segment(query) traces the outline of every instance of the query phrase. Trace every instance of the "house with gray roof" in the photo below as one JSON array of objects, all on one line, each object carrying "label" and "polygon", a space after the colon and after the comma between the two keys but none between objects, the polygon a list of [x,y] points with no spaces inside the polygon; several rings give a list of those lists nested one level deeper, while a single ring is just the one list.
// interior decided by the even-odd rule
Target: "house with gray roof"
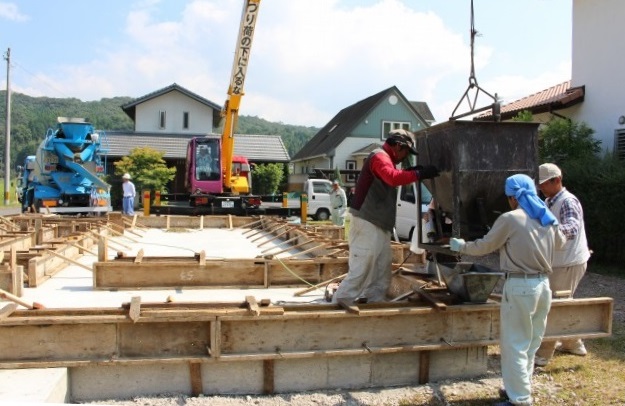
[{"label": "house with gray roof", "polygon": [[362,169],[364,160],[371,151],[382,144],[391,129],[402,128],[412,131],[417,131],[430,126],[435,120],[426,102],[410,102],[395,85],[340,110],[291,160],[292,169],[289,178],[289,190],[298,190],[308,177],[317,170],[327,172],[331,170],[347,170],[342,176],[342,183],[348,187],[355,185],[355,177],[354,173]]},{"label": "house with gray roof", "polygon": [[[219,126],[221,119],[221,106],[190,91],[175,83],[171,85],[148,94],[121,106],[122,110],[134,121],[134,132],[115,131],[106,133],[106,140],[103,140],[104,148],[108,163],[107,173],[114,173],[113,163],[127,155],[136,147],[149,146],[164,153],[166,164],[177,168],[176,176],[169,186],[169,193],[185,193],[184,185],[186,150],[188,141],[194,137],[202,137],[211,134],[214,128]],[[246,157],[252,163],[288,163],[291,158],[279,135],[259,135],[235,134],[234,154]]]}]

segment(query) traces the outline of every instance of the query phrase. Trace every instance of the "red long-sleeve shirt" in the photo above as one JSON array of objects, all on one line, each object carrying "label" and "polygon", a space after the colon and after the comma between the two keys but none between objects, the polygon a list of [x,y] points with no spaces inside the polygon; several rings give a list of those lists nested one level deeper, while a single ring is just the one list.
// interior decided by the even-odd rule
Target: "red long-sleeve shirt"
[{"label": "red long-sleeve shirt", "polygon": [[364,201],[374,177],[376,177],[389,186],[396,187],[412,183],[418,180],[416,171],[410,171],[397,169],[395,161],[397,158],[394,152],[386,142],[382,147],[383,150],[373,155],[369,158],[369,162],[366,162],[359,177],[351,207],[359,211]]}]

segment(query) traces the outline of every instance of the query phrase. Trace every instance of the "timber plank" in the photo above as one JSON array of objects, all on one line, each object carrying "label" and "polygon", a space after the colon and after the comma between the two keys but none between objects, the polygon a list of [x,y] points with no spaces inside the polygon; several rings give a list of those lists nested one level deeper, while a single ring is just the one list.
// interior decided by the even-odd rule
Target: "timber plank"
[{"label": "timber plank", "polygon": [[[140,322],[133,323],[126,308],[106,309],[44,309],[36,311],[17,310],[0,322],[0,369],[19,364],[30,368],[45,365],[70,366],[84,361],[103,364],[198,360],[242,361],[384,354],[431,350],[451,350],[496,344],[499,338],[499,304],[447,306],[447,312],[438,312],[429,307],[387,303],[376,308],[373,304],[362,304],[359,315],[350,315],[332,305],[282,308],[284,315],[263,313],[273,307],[259,306],[259,316],[252,316],[244,302],[216,308],[208,304],[185,307],[163,304],[145,304],[149,311],[142,308]],[[608,298],[554,300],[549,317],[548,330],[551,337],[598,338],[611,334],[611,319],[613,300]],[[65,310],[72,315],[61,316]]]},{"label": "timber plank", "polygon": [[195,258],[173,259],[166,259],[161,262],[155,262],[146,257],[138,264],[131,258],[117,259],[113,261],[97,262],[93,264],[93,284],[95,289],[117,288],[122,289],[149,288],[194,287],[259,286],[299,286],[305,283],[312,284],[347,272],[348,258],[344,257],[340,258],[288,259],[282,260],[246,259],[205,260],[203,264]]}]

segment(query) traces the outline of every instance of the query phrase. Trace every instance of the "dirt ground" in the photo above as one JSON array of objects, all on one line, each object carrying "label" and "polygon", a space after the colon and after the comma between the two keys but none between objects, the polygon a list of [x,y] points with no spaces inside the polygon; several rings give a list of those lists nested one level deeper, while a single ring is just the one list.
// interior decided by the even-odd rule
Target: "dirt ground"
[{"label": "dirt ground", "polygon": [[[421,405],[425,406],[464,405],[470,406],[491,405],[498,400],[498,391],[501,385],[498,347],[492,347],[489,352],[488,374],[479,378],[462,381],[444,381],[423,385],[363,390],[341,390],[284,394],[272,396],[210,396],[192,397],[176,394],[165,394],[159,397],[136,397],[132,399],[108,400],[94,402],[90,404],[109,405],[198,406],[211,405],[238,406],[284,406],[288,405],[303,406],[412,406]],[[606,276],[593,273],[586,273],[576,293],[575,297],[613,297],[614,303],[613,324],[625,325],[625,278]],[[553,380],[552,376],[539,369],[535,373],[533,385],[535,405],[556,405],[565,404],[554,400],[553,394],[562,389]],[[584,400],[572,404],[585,405]]]}]

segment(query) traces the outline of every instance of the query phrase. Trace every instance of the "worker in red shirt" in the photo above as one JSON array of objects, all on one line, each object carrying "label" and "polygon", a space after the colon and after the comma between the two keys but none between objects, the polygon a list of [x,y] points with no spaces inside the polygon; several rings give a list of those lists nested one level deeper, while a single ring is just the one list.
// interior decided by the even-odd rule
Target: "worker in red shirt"
[{"label": "worker in red shirt", "polygon": [[355,193],[351,200],[350,211],[352,217],[349,234],[349,269],[347,277],[342,281],[333,297],[333,302],[349,305],[355,301],[362,302],[379,302],[386,300],[386,293],[390,284],[392,259],[390,243],[396,216],[396,195],[398,186],[409,184],[421,179],[428,179],[438,176],[438,171],[434,166],[418,167],[415,169],[401,170],[395,167],[411,154],[416,155],[414,135],[406,129],[391,130],[383,146],[372,151],[365,161],[363,168],[357,182]]}]

